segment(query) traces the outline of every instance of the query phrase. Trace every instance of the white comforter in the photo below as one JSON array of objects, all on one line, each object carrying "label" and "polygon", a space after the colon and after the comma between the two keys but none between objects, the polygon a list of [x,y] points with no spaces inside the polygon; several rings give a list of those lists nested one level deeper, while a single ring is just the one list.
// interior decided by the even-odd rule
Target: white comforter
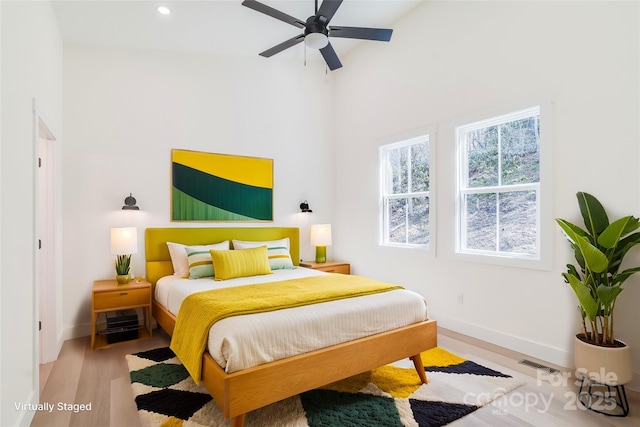
[{"label": "white comforter", "polygon": [[[427,319],[426,302],[422,296],[409,290],[396,290],[388,292],[263,313],[226,318],[214,324],[209,333],[208,350],[216,362],[229,373],[314,350],[401,327]],[[275,270],[274,274],[214,282],[211,278],[192,280],[171,276],[161,278],[156,284],[155,299],[177,317],[183,300],[192,293],[219,288],[259,283],[264,283],[323,274],[328,274],[305,268],[298,268],[291,270]]]}]

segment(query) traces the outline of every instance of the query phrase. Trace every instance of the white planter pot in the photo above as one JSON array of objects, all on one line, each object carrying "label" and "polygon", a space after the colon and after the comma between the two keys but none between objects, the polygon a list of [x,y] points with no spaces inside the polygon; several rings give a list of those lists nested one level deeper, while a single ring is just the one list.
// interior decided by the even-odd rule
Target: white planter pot
[{"label": "white planter pot", "polygon": [[574,361],[576,370],[576,374],[578,378],[586,377],[598,383],[615,386],[616,385],[622,385],[630,382],[633,376],[633,367],[631,347],[625,343],[625,347],[603,347],[585,343],[576,336],[574,339]]}]

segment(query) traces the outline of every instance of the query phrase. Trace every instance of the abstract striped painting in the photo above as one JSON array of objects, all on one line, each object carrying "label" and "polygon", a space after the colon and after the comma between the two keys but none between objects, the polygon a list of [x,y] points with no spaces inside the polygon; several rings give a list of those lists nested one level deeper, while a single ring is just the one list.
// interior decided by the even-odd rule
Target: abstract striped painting
[{"label": "abstract striped painting", "polygon": [[172,169],[171,220],[176,221],[273,221],[273,160],[269,159],[200,152],[174,149],[172,153]]}]

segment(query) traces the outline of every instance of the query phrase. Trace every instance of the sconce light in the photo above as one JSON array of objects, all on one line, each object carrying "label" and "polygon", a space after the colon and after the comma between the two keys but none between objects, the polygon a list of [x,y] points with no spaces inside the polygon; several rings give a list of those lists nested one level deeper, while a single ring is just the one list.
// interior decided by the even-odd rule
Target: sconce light
[{"label": "sconce light", "polygon": [[315,261],[318,263],[326,263],[326,246],[331,245],[332,243],[331,228],[331,224],[315,224],[311,225],[310,232],[310,243],[312,246],[316,246],[316,257]]},{"label": "sconce light", "polygon": [[129,196],[125,198],[124,202],[125,204],[122,208],[122,210],[139,210],[139,208],[136,204],[136,199],[132,196],[131,192]]},{"label": "sconce light", "polygon": [[301,212],[306,213],[311,213],[313,212],[309,207],[307,200],[306,200],[300,204],[300,206]]}]

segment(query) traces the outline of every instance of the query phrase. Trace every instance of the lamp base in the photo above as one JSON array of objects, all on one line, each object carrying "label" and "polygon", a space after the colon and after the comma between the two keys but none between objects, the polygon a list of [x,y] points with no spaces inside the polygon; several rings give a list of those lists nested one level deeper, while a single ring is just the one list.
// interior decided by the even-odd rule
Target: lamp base
[{"label": "lamp base", "polygon": [[326,246],[316,246],[316,255],[315,262],[318,263],[325,263],[326,261]]}]

